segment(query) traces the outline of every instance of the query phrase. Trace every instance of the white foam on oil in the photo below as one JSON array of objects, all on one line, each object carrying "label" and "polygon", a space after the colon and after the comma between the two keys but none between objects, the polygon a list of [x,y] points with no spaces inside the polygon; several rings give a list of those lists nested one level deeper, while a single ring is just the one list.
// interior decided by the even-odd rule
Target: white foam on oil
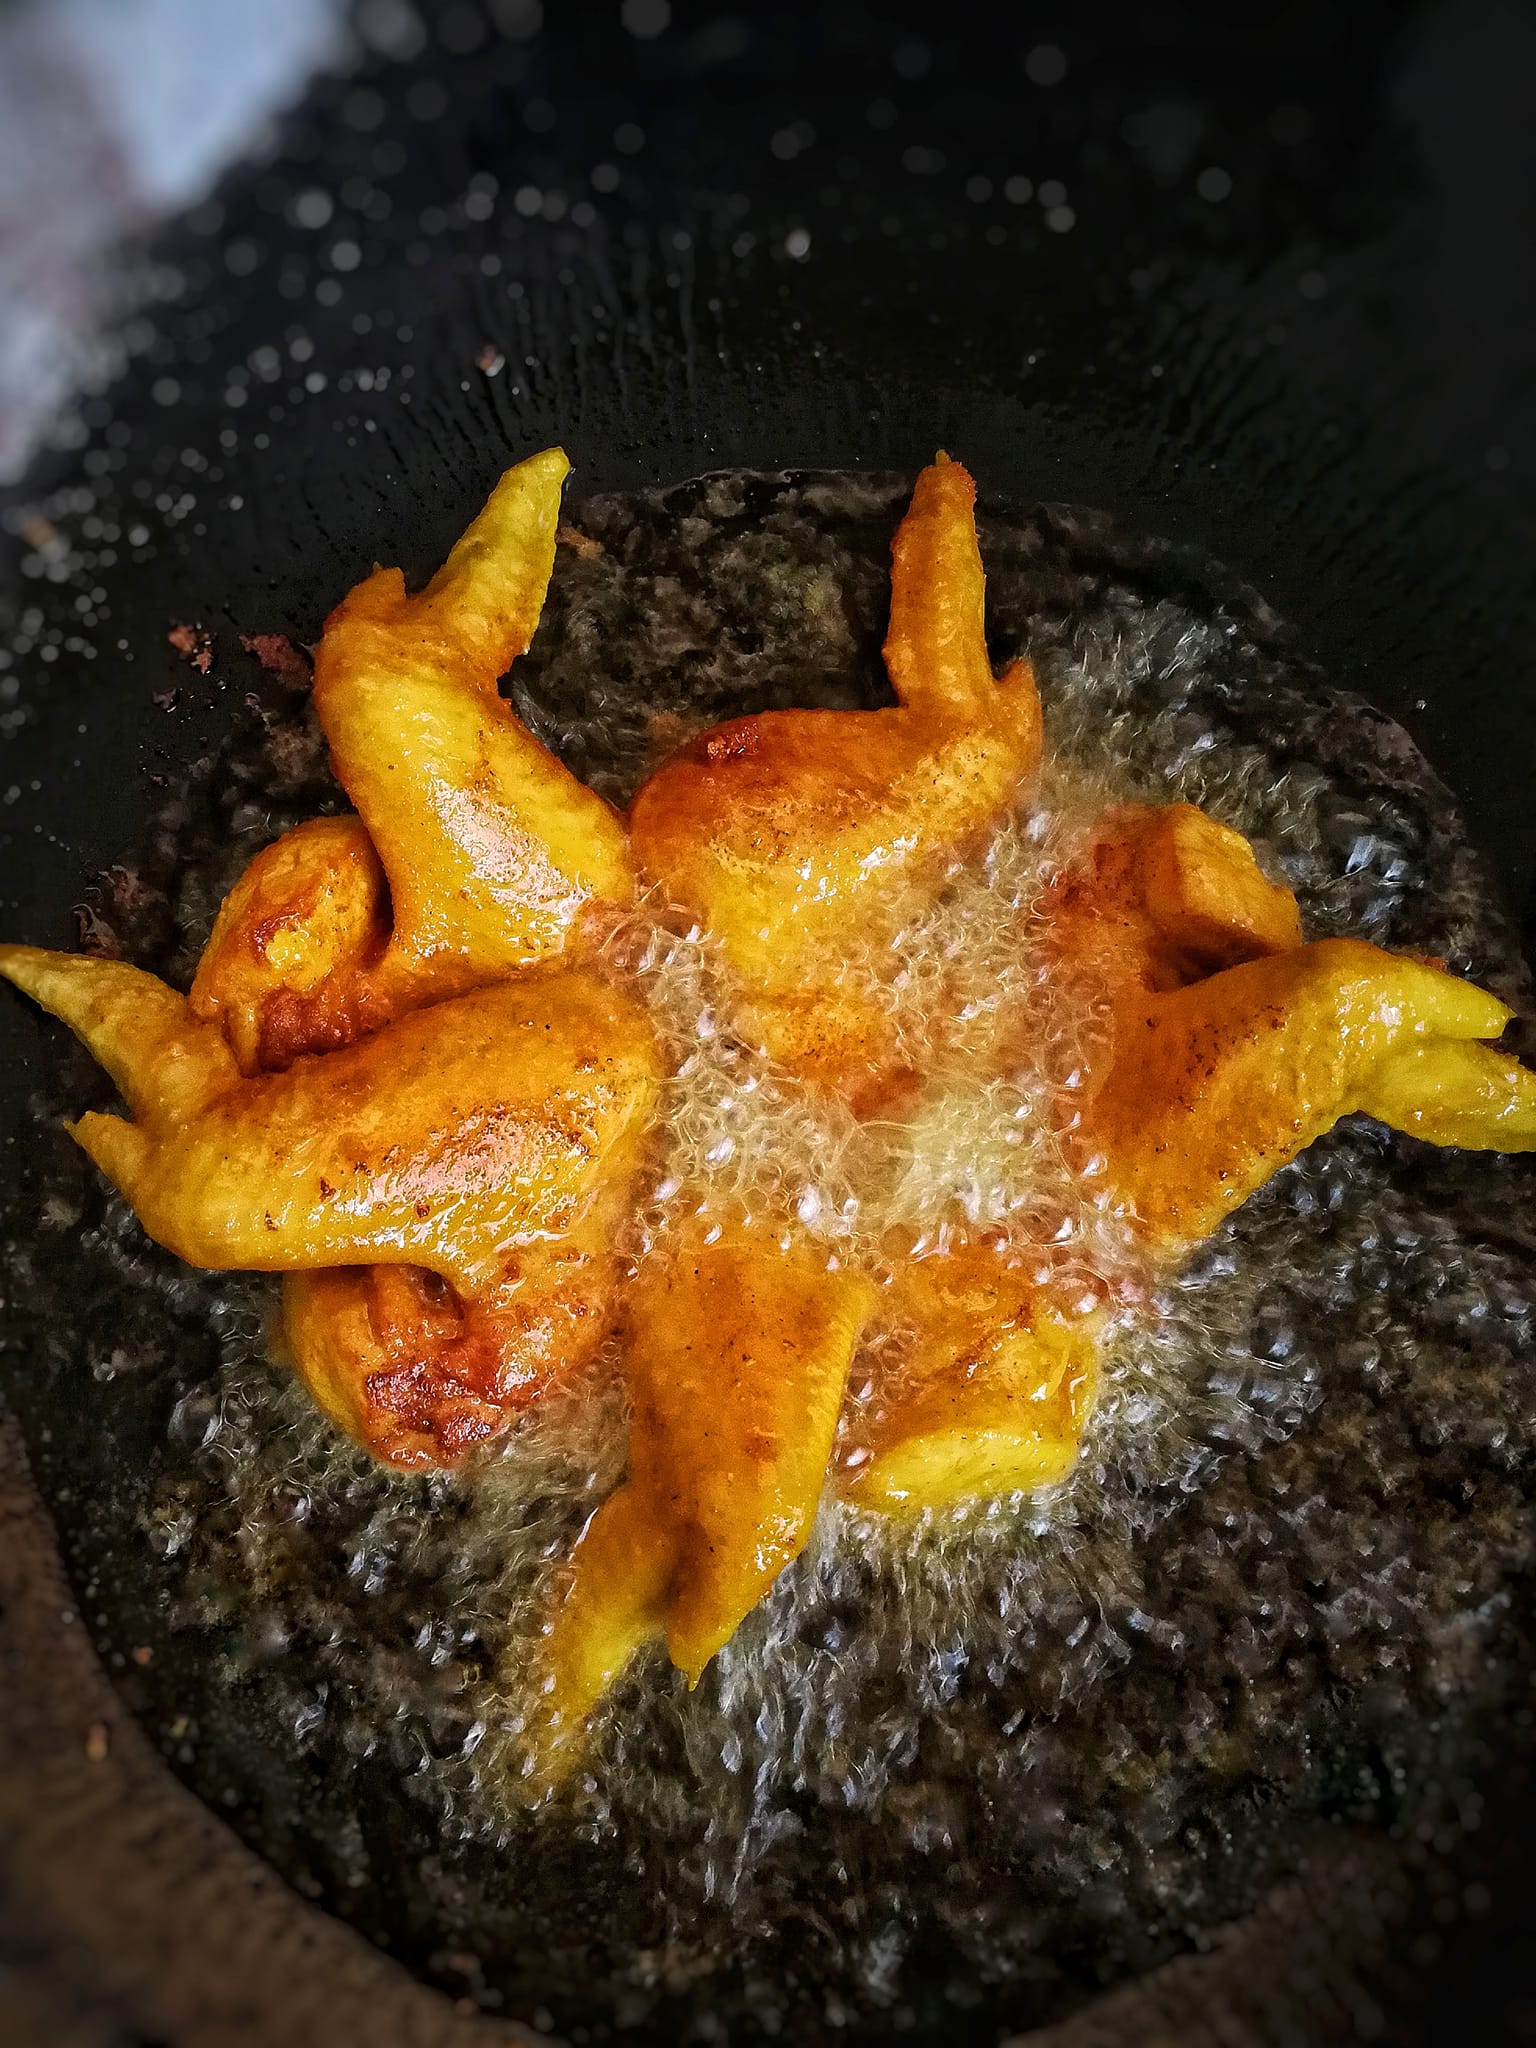
[{"label": "white foam on oil", "polygon": [[[580,1834],[635,1844],[635,1878],[663,1878],[668,1913],[685,1948],[699,1911],[725,1912],[741,1939],[771,1932],[812,1829],[824,1886],[851,1816],[893,1856],[980,1852],[965,1831],[975,1797],[1028,1819],[1055,1885],[1082,1888],[1131,1852],[1112,1832],[1053,1833],[1041,1759],[1055,1716],[1083,1702],[1134,1654],[1138,1630],[1176,1656],[1181,1644],[1138,1585],[1138,1547],[1149,1529],[1199,1495],[1223,1463],[1292,1436],[1325,1395],[1319,1360],[1302,1343],[1255,1354],[1255,1308],[1283,1279],[1317,1270],[1320,1216],[1348,1298],[1378,1254],[1381,1181],[1348,1145],[1306,1162],[1177,1276],[1122,1313],[1078,1466],[1061,1486],[895,1523],[827,1499],[811,1542],[689,1694],[658,1650],[642,1657],[594,1718],[589,1756],[565,1798]],[[660,1245],[687,1206],[765,1215],[843,1255],[872,1259],[897,1223],[940,1245],[947,1231],[989,1223],[1024,1241],[1067,1220],[1090,1267],[1115,1269],[1126,1248],[1113,1207],[1062,1163],[1059,1103],[1095,1053],[1095,1018],[1048,985],[1037,944],[1041,893],[1107,797],[1189,798],[1255,838],[1264,863],[1299,889],[1312,930],[1381,930],[1406,883],[1394,853],[1348,865],[1325,777],[1240,746],[1197,709],[1190,690],[1224,654],[1227,631],[1171,604],[1124,601],[1109,619],[1071,621],[1037,648],[1058,770],[976,858],[956,868],[932,912],[876,956],[851,947],[848,971],[890,1009],[928,1088],[911,1120],[864,1125],[799,1088],[730,1036],[729,991],[710,937],[656,921],[640,935],[638,975],[674,1057],[660,1156],[639,1218],[639,1250]],[[346,1655],[358,1738],[415,1746],[414,1788],[453,1837],[528,1845],[518,1786],[524,1706],[492,1674],[534,1657],[553,1575],[586,1517],[621,1476],[625,1444],[616,1360],[609,1359],[582,1398],[550,1403],[472,1473],[415,1480],[384,1473],[335,1437],[297,1389],[271,1372],[250,1318],[235,1320],[207,1448],[240,1512],[240,1550],[251,1586],[276,1610],[296,1611],[306,1597],[285,1580],[294,1517],[348,1529],[348,1578],[361,1595],[414,1574],[415,1641],[392,1666],[361,1623]],[[877,2002],[892,1969],[887,1914],[847,1872],[849,1967]],[[1107,1784],[1133,1785],[1150,1768],[1130,1733],[1099,1760]],[[854,1409],[881,1372],[878,1329],[853,1371]],[[984,1952],[990,1934],[976,1908],[956,1903],[956,1936]],[[1001,1037],[1021,1036],[1030,1052],[999,1074],[994,1053]],[[427,1668],[447,1703],[422,1704]],[[954,1017],[930,1061],[930,1024]],[[171,1538],[196,1556],[195,1527]]]}]

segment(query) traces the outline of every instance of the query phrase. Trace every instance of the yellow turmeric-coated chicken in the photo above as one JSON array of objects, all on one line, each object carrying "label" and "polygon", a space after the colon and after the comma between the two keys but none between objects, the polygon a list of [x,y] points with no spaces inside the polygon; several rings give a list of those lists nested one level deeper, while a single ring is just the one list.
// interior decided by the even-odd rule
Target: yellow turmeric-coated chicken
[{"label": "yellow turmeric-coated chicken", "polygon": [[536,741],[498,691],[498,681],[533,638],[551,571],[566,457],[553,449],[508,469],[437,575],[412,598],[398,569],[376,569],[328,618],[315,659],[314,703],[338,779],[357,808],[356,818],[312,820],[259,854],[223,905],[193,984],[196,1013],[221,1020],[245,1071],[283,1065],[297,1053],[345,1044],[402,1011],[563,953],[596,905],[628,906],[634,886],[625,831],[616,814]]},{"label": "yellow turmeric-coated chicken", "polygon": [[615,1243],[625,1224],[658,1079],[654,1034],[632,995],[558,964],[604,907],[622,911],[634,893],[625,836],[617,816],[535,741],[497,691],[498,678],[532,638],[552,564],[565,457],[555,449],[509,469],[440,572],[414,599],[396,571],[378,571],[331,615],[316,656],[316,710],[357,815],[307,821],[258,854],[223,903],[187,999],[116,964],[0,948],[0,970],[72,1025],[113,1074],[137,1121],[87,1116],[74,1131],[158,1239],[194,1263],[284,1272],[283,1334],[293,1363],[326,1413],[378,1455],[400,1464],[454,1463],[548,1385],[592,1358],[610,1328]]},{"label": "yellow turmeric-coated chicken", "polygon": [[846,1492],[859,1504],[897,1512],[946,1507],[967,1497],[1032,1489],[1054,1483],[1071,1469],[1093,1399],[1103,1313],[1101,1287],[1041,1270],[1041,1257],[975,1238],[898,1267],[894,1287],[896,1316],[905,1336],[904,1355],[872,1428],[845,1473]]},{"label": "yellow turmeric-coated chicken", "polygon": [[[1295,897],[1263,875],[1246,840],[1190,805],[1114,807],[1056,890],[1043,922],[1062,1001],[1107,1011],[1107,1041],[1091,1075],[1073,1145],[1080,1163],[1107,1176],[1155,1260],[1167,1265],[1344,1115],[1359,1109],[1432,1142],[1511,1150],[1536,1148],[1536,1075],[1479,1041],[1498,1037],[1511,1015],[1494,997],[1429,966],[1354,940],[1304,945]],[[1043,1250],[965,1241],[899,1269],[896,1290],[907,1324],[907,1358],[848,1483],[853,1498],[900,1512],[1057,1481],[1070,1469],[1091,1407],[1097,1353],[1107,1321],[1099,1286],[1057,1276]]]},{"label": "yellow turmeric-coated chicken", "polygon": [[628,1298],[625,1355],[630,1404],[630,1476],[590,1521],[571,1560],[568,1589],[554,1615],[543,1661],[547,1676],[538,1743],[544,1771],[554,1771],[597,1700],[643,1643],[664,1633],[670,1656],[692,1683],[807,1540],[826,1476],[848,1367],[876,1293],[871,1282],[810,1243],[786,1243],[769,1226],[705,1226],[695,1221],[641,1267]]},{"label": "yellow turmeric-coated chicken", "polygon": [[[482,1398],[511,1403],[571,1360],[569,1343],[552,1359],[546,1326],[589,1325],[595,1342],[612,1276],[612,1247],[661,1079],[649,1019],[630,994],[577,971],[542,972],[415,1010],[354,1045],[321,1057],[303,1055],[281,1073],[242,1078],[222,1034],[155,978],[120,963],[0,947],[0,971],[71,1026],[114,1077],[133,1119],[91,1112],[72,1126],[73,1135],[126,1197],[150,1235],[193,1265],[309,1274],[308,1291],[289,1298],[288,1332],[299,1366],[326,1411],[383,1454],[419,1452],[420,1444],[393,1441],[407,1412],[419,1417],[414,1434],[465,1448],[463,1429],[433,1430],[416,1400],[401,1407],[380,1375],[452,1347],[462,1365],[494,1335],[495,1361],[479,1358],[472,1382]],[[325,1286],[312,1269],[358,1266],[367,1260],[437,1276],[452,1292],[417,1289],[438,1311],[411,1361],[374,1355],[327,1325],[356,1299],[357,1278]]]},{"label": "yellow turmeric-coated chicken", "polygon": [[1091,1077],[1076,1143],[1084,1161],[1100,1164],[1148,1239],[1176,1251],[1207,1235],[1265,1181],[1347,1114],[1362,1111],[1433,1142],[1510,1151],[1536,1148],[1536,1074],[1493,1048],[1513,1015],[1498,999],[1428,964],[1352,939],[1303,943],[1294,898],[1263,877],[1245,840],[1186,805],[1160,809],[1126,807],[1109,814],[1083,861],[1066,876],[1047,919],[1054,968],[1108,1007],[1108,1043]]},{"label": "yellow turmeric-coated chicken", "polygon": [[[648,1159],[665,1150],[662,1041],[607,932],[635,910],[637,881],[712,934],[733,987],[730,1025],[782,1069],[893,1132],[925,1083],[879,984],[881,961],[1030,788],[1041,753],[1040,709],[1027,662],[991,672],[971,478],[943,455],[921,475],[893,546],[887,711],[775,711],[718,726],[661,766],[622,820],[531,737],[497,687],[535,631],[552,565],[565,455],[553,449],[510,468],[435,578],[412,597],[397,570],[375,570],[330,616],[315,659],[315,707],[354,814],[308,821],[257,855],[223,904],[187,997],[122,963],[0,946],[0,972],[75,1029],[118,1085],[129,1116],[86,1114],[71,1129],[160,1241],[195,1264],[281,1272],[286,1352],[326,1416],[381,1458],[403,1465],[455,1464],[552,1385],[612,1349],[629,1398],[629,1475],[584,1531],[551,1607],[529,1742],[539,1784],[568,1768],[591,1710],[640,1646],[659,1638],[692,1683],[808,1539],[826,1480],[850,1366],[865,1339],[890,1361],[841,1484],[857,1504],[906,1514],[1064,1478],[1089,1416],[1119,1279],[1075,1251],[969,1226],[881,1246],[882,1279],[802,1227],[673,1217],[639,1253],[630,1228]],[[1093,1048],[1083,1085],[1060,1093],[1051,1141],[1122,1209],[1144,1264],[1168,1266],[1339,1117],[1360,1109],[1435,1144],[1536,1149],[1536,1076],[1495,1050],[1507,1008],[1436,967],[1346,938],[1304,943],[1297,907],[1240,836],[1188,805],[1111,807],[1040,907],[1046,972]],[[944,1052],[943,1018],[925,1019],[928,1063]]]},{"label": "yellow turmeric-coated chicken", "polygon": [[890,623],[884,652],[897,707],[869,712],[773,711],[731,721],[700,736],[654,774],[634,798],[629,823],[638,864],[719,940],[737,987],[736,1026],[775,1060],[863,1113],[884,1107],[907,1081],[889,1008],[851,972],[854,951],[878,952],[932,896],[955,855],[977,845],[1032,779],[1040,753],[1040,712],[1032,671],[1022,660],[994,679],[983,633],[984,581],[974,523],[974,484],[965,469],[942,456],[921,475],[893,546]]}]

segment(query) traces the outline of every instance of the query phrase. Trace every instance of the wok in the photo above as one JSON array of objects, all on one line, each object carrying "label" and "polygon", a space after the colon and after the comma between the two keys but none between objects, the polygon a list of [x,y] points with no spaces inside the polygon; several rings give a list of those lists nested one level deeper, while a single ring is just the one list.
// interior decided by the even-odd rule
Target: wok
[{"label": "wok", "polygon": [[[986,28],[854,8],[723,16],[679,5],[663,35],[552,8],[540,31],[520,6],[430,14],[419,47],[392,9],[362,10],[359,67],[317,86],[266,162],[243,169],[157,247],[165,294],[132,329],[133,362],[11,497],[2,642],[12,654],[3,825],[7,933],[67,945],[90,879],[142,845],[169,786],[224,739],[260,673],[232,655],[205,680],[165,643],[176,622],[313,639],[324,609],[373,559],[436,560],[509,453],[563,440],[588,486],[633,487],[721,466],[913,469],[944,444],[1015,504],[1070,500],[1225,561],[1294,626],[1296,651],[1403,723],[1442,773],[1515,902],[1529,904],[1536,844],[1525,816],[1532,751],[1530,278],[1516,259],[1536,184],[1518,87],[1532,32],[1514,8],[1290,9],[1279,35],[1179,10]],[[5,1500],[4,1949],[17,2039],[255,2042],[369,2031],[385,2043],[506,2037],[463,1959],[411,1957],[449,1996],[426,1989],[280,1881],[181,1786],[131,1715],[162,1731],[178,1674],[132,1663],[133,1556],[104,1576],[100,1526],[71,1484],[69,1442],[90,1424],[90,1391],[52,1413],[12,1344]],[[1474,2006],[1490,2041],[1536,2032],[1521,1951],[1532,1912],[1520,1876],[1532,1812],[1528,1739],[1517,1710],[1482,1731],[1484,1823],[1443,1844],[1398,1844],[1377,1824],[1295,1842],[1291,1879],[1221,1936],[1060,2024],[1059,2038],[1431,2039]],[[56,1057],[44,1027],[13,1004],[3,1010],[10,1157],[32,1148],[35,1093]],[[119,529],[79,558],[69,537],[94,515]],[[244,1789],[228,1811],[249,1840],[267,1837]],[[255,1792],[277,1810],[306,1792],[276,1778]],[[1006,2010],[957,2020],[991,2039]],[[172,1342],[205,1342],[185,1316]]]}]

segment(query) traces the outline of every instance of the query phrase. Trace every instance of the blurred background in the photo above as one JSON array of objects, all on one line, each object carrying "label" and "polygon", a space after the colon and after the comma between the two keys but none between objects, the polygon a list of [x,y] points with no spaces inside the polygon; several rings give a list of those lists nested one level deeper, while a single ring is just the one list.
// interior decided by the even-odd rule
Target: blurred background
[{"label": "blurred background", "polygon": [[54,411],[82,376],[100,378],[113,360],[94,347],[107,317],[154,284],[124,268],[121,253],[127,240],[204,196],[228,167],[272,140],[272,116],[295,101],[320,65],[347,61],[346,12],[335,0],[214,0],[13,0],[0,10],[0,480],[16,478]]},{"label": "blurred background", "polygon": [[[438,553],[506,460],[560,438],[587,485],[673,480],[719,464],[915,467],[945,444],[977,470],[984,491],[1107,506],[1126,526],[1203,547],[1259,587],[1328,675],[1403,722],[1443,774],[1533,932],[1536,544],[1536,13],[1522,0],[1295,0],[1288,6],[909,5],[679,0],[0,0],[0,904],[8,935],[67,944],[86,881],[134,844],[165,774],[215,744],[252,678],[236,657],[199,679],[165,642],[175,620],[305,639],[388,530],[421,561]],[[1498,1756],[1498,1827],[1475,1828],[1394,1940],[1417,1982],[1328,2021],[1365,2039],[1438,2042],[1475,2015],[1484,2042],[1536,2041],[1527,1763]],[[103,2047],[195,2038],[131,2025],[106,1957],[123,1930],[62,1927],[28,1905],[21,1874],[46,1841],[35,1786],[49,1730],[29,1724],[28,1748],[0,1737],[0,1835],[13,1843],[0,1915],[0,2037]],[[53,1808],[86,1769],[73,1736],[46,1782]]]}]

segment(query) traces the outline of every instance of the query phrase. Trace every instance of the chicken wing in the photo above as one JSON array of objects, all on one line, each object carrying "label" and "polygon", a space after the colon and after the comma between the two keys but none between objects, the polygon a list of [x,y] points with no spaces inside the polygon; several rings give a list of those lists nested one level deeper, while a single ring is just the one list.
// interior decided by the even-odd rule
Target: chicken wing
[{"label": "chicken wing", "polygon": [[[0,946],[0,972],[73,1028],[116,1080],[134,1119],[90,1112],[71,1133],[126,1197],[149,1234],[193,1265],[293,1273],[372,1262],[420,1269],[451,1284],[453,1296],[434,1292],[405,1335],[436,1340],[439,1374],[504,1410],[593,1348],[606,1324],[614,1238],[628,1205],[662,1078],[649,1018],[632,996],[578,969],[548,969],[411,1012],[358,1043],[323,1056],[302,1056],[281,1073],[242,1077],[222,1033],[154,977],[117,962]],[[424,1437],[456,1457],[467,1443],[449,1414],[439,1428],[423,1419],[426,1358],[402,1352],[400,1327],[362,1330],[353,1311],[377,1301],[381,1282],[352,1275],[325,1286],[315,1277],[288,1301],[290,1341],[321,1406],[382,1455],[419,1452]]]},{"label": "chicken wing", "polygon": [[314,702],[339,779],[358,809],[389,881],[394,946],[415,963],[444,957],[494,977],[561,951],[574,922],[593,898],[628,904],[633,886],[623,821],[532,737],[498,691],[498,680],[533,638],[552,568],[561,486],[569,466],[562,451],[553,448],[508,469],[436,575],[418,596],[407,596],[399,569],[376,570],[329,616],[315,659]]},{"label": "chicken wing", "polygon": [[[1512,1150],[1536,1148],[1536,1076],[1479,1041],[1499,1035],[1510,1014],[1496,999],[1436,969],[1354,940],[1304,944],[1294,896],[1264,876],[1247,841],[1190,805],[1116,807],[1057,889],[1045,922],[1059,999],[1104,1015],[1106,1039],[1092,1064],[1073,1151],[1108,1177],[1156,1261],[1170,1262],[1350,1110],[1362,1110],[1430,1142]],[[1093,1400],[1097,1355],[1107,1324],[1102,1280],[1053,1277],[1045,1251],[967,1243],[897,1268],[896,1296],[907,1327],[906,1368],[896,1376],[847,1490],[864,1503],[906,1511],[1060,1479],[1070,1467]]]},{"label": "chicken wing", "polygon": [[[1509,1152],[1536,1149],[1536,1075],[1481,1041],[1497,1040],[1512,1016],[1505,1004],[1448,974],[1357,940],[1328,940],[1230,968],[1188,987],[1150,996],[1117,1012],[1107,1073],[1085,1110],[1080,1140],[1087,1152],[1098,1156],[1148,1238],[1179,1248],[1206,1236],[1239,1204],[1344,1116],[1360,1110],[1434,1141]],[[1430,1100],[1416,1104],[1414,1082],[1426,1081]]]},{"label": "chicken wing", "polygon": [[224,904],[191,993],[197,1015],[221,1018],[246,1072],[340,1044],[423,1002],[460,991],[562,953],[594,904],[628,905],[634,886],[625,831],[617,815],[534,739],[498,690],[498,680],[533,638],[550,576],[566,457],[554,448],[510,468],[424,591],[408,597],[399,569],[377,569],[330,614],[315,658],[314,703],[337,773],[359,816],[303,824],[260,855]]},{"label": "chicken wing", "polygon": [[537,1744],[543,1773],[556,1777],[593,1706],[641,1644],[664,1632],[670,1656],[692,1683],[807,1540],[825,1479],[848,1366],[874,1298],[873,1284],[809,1242],[786,1244],[766,1227],[728,1226],[712,1237],[698,1224],[642,1265],[627,1302],[626,1372],[631,1401],[629,1479],[593,1516],[572,1558],[569,1587],[554,1614],[544,1660],[548,1686]]},{"label": "chicken wing", "polygon": [[[152,977],[116,964],[0,946],[0,972],[69,1024],[115,1073],[137,1120],[89,1112],[71,1132],[127,1199],[151,1236],[191,1264],[208,1268],[280,1271],[374,1261],[420,1264],[470,1292],[499,1281],[506,1247],[526,1234],[558,1235],[574,1224],[600,1178],[629,1167],[654,1106],[659,1077],[649,1020],[633,999],[575,970],[526,978],[416,1011],[366,1040],[323,1057],[305,1057],[279,1075],[224,1079],[233,1066],[215,1028],[192,1020],[184,1002]],[[142,1037],[135,1019],[141,1007],[154,1018]]]},{"label": "chicken wing", "polygon": [[1085,859],[1063,880],[1051,916],[1052,966],[1108,1011],[1108,1040],[1091,1081],[1075,1141],[1080,1159],[1101,1167],[1149,1240],[1174,1252],[1212,1232],[1227,1214],[1345,1115],[1359,1110],[1434,1142],[1508,1151],[1536,1149],[1536,1074],[1493,1049],[1513,1014],[1498,999],[1428,964],[1352,939],[1303,944],[1294,898],[1263,877],[1245,840],[1186,806],[1126,808],[1110,813]]},{"label": "chicken wing", "polygon": [[974,526],[974,484],[963,468],[941,456],[920,478],[893,548],[892,599],[885,658],[899,704],[873,712],[783,711],[736,719],[702,735],[650,778],[635,797],[629,820],[637,862],[673,900],[715,933],[740,990],[735,1025],[779,1062],[864,1113],[885,1104],[907,1079],[889,1007],[853,977],[849,954],[861,946],[877,956],[941,885],[947,862],[982,837],[1026,785],[1039,762],[1040,718],[1032,671],[1021,661],[994,680],[983,637],[984,582]]}]

